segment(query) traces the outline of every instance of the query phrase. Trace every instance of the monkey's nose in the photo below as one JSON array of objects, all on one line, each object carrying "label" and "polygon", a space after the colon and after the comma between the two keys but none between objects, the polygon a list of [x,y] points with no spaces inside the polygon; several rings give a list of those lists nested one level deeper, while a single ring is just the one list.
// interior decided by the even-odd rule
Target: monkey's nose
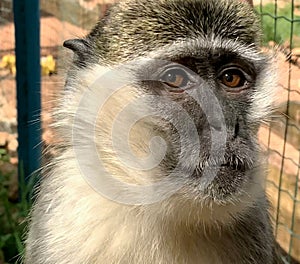
[{"label": "monkey's nose", "polygon": [[237,138],[237,137],[239,133],[240,127],[238,120],[237,120],[234,130],[234,137],[233,135],[234,139]]},{"label": "monkey's nose", "polygon": [[217,115],[213,114],[211,115],[207,115],[207,119],[209,124],[210,129],[216,131],[220,132],[224,130],[226,130],[226,126],[225,125],[223,121],[222,123],[222,118]]}]

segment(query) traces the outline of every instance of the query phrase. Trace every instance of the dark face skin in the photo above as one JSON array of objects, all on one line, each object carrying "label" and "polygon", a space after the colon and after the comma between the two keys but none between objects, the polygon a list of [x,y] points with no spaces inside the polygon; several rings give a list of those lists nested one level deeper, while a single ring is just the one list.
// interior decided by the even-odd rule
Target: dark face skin
[{"label": "dark face skin", "polygon": [[[243,184],[247,181],[251,181],[251,173],[257,166],[257,160],[259,149],[256,140],[257,126],[248,120],[248,111],[252,102],[251,98],[255,91],[256,79],[262,69],[264,61],[263,56],[259,62],[245,57],[237,52],[233,52],[230,46],[221,49],[211,50],[209,43],[205,43],[206,47],[196,42],[195,49],[202,52],[190,54],[181,54],[177,53],[175,57],[167,57],[162,64],[148,65],[145,70],[136,70],[141,75],[140,79],[146,80],[145,73],[149,75],[151,80],[156,79],[160,81],[143,81],[140,86],[144,88],[144,93],[163,96],[181,105],[183,110],[187,112],[192,119],[197,129],[200,144],[199,163],[191,175],[190,185],[195,185],[203,176],[203,171],[206,166],[218,166],[217,174],[205,193],[217,200],[223,201],[242,189]],[[179,133],[175,128],[166,122],[161,121],[151,125],[158,131],[158,135],[164,135],[169,143],[169,152],[162,165],[167,172],[175,168],[180,157]],[[221,113],[224,117],[226,133],[222,135],[226,148],[223,154],[219,155],[217,146],[217,153],[212,153],[212,131],[222,129],[213,102],[203,93],[205,89],[210,91],[217,100],[221,109]],[[177,110],[168,111],[155,100],[151,105],[163,116],[179,116]],[[197,97],[207,103],[208,110],[203,109],[201,104],[190,94],[195,93]],[[181,171],[188,170],[189,165],[185,164]],[[211,115],[212,120],[208,120],[207,115]],[[183,49],[189,50],[183,43]],[[180,120],[173,120],[174,123],[182,121]]]},{"label": "dark face skin", "polygon": [[[251,172],[257,165],[258,148],[256,141],[257,125],[248,120],[249,109],[252,103],[252,97],[257,88],[256,83],[260,73],[267,61],[264,57],[258,55],[260,33],[257,18],[248,4],[243,4],[237,1],[176,0],[172,1],[153,1],[152,5],[145,5],[143,1],[131,1],[125,4],[127,8],[115,6],[104,20],[100,22],[84,40],[72,40],[64,44],[76,52],[75,65],[82,67],[95,63],[107,65],[131,61],[140,57],[149,57],[165,61],[164,65],[156,64],[152,62],[142,68],[138,67],[134,70],[140,81],[138,85],[147,94],[160,95],[180,104],[185,111],[190,115],[197,129],[201,146],[198,165],[193,170],[189,184],[194,187],[202,176],[205,166],[218,166],[218,171],[215,178],[204,192],[216,200],[224,201],[229,196],[240,191],[244,183],[251,180]],[[212,104],[208,101],[208,106],[215,124],[208,120],[207,113],[187,91],[192,91],[203,99],[202,89],[208,89],[214,95],[218,102],[226,125],[225,152],[220,156],[216,153],[211,153],[212,137],[212,130],[220,130],[220,122]],[[166,171],[171,171],[175,167],[180,155],[178,143],[179,134],[173,126],[162,120],[157,120],[157,123],[151,123],[152,127],[161,134],[165,135],[166,139],[169,143],[168,153],[161,165]],[[176,111],[168,112],[156,102],[149,102],[151,106],[166,115],[176,116]],[[183,164],[182,172],[189,168],[189,164]],[[178,49],[170,48],[176,41]],[[251,56],[250,48],[255,55]],[[214,159],[215,165],[209,160]],[[247,49],[249,54],[244,54]],[[156,51],[160,50],[159,56]]]}]

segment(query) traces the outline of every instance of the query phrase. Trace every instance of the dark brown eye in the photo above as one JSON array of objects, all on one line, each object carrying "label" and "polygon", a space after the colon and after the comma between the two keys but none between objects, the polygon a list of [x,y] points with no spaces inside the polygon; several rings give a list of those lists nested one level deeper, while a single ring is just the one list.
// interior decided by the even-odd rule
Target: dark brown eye
[{"label": "dark brown eye", "polygon": [[220,80],[222,84],[229,88],[243,88],[247,83],[247,81],[244,74],[241,70],[235,69],[230,69],[223,71],[220,77]]},{"label": "dark brown eye", "polygon": [[184,70],[180,68],[172,68],[167,70],[161,75],[160,80],[162,82],[171,88],[184,89],[190,82],[189,76],[188,75],[185,70]]}]

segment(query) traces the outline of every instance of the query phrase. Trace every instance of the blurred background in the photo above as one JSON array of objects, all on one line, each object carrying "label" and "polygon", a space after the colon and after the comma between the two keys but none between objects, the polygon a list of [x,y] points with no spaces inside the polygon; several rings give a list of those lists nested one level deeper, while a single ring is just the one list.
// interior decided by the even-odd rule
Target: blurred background
[{"label": "blurred background", "polygon": [[[63,40],[85,36],[99,18],[103,16],[114,0],[45,0],[25,1],[0,0],[0,263],[16,263],[23,250],[23,235],[26,228],[26,218],[31,206],[30,196],[36,177],[35,173],[28,177],[42,162],[37,155],[52,142],[57,140],[49,127],[51,109],[55,103],[52,95],[57,93],[63,86],[65,73],[72,53],[62,47]],[[283,259],[285,263],[295,263],[300,262],[300,100],[300,0],[254,0],[255,9],[261,18],[263,29],[263,37],[262,50],[278,48],[279,86],[279,108],[274,114],[269,124],[265,124],[260,128],[259,136],[263,150],[269,155],[269,173],[266,182],[266,189],[272,205],[271,212],[276,239],[283,249]],[[35,60],[41,67],[32,75],[30,62]],[[42,143],[35,148],[37,138]],[[29,17],[32,21],[25,20],[24,13]],[[16,72],[17,63],[22,72]],[[34,102],[33,110],[28,102]],[[29,45],[36,38],[40,40]],[[40,115],[42,123],[38,122]],[[36,139],[31,140],[34,135]]]}]

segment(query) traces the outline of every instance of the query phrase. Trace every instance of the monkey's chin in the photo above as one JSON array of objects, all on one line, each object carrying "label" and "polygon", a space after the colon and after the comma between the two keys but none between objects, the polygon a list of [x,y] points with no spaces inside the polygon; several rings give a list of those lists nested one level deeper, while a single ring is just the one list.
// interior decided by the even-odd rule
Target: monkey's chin
[{"label": "monkey's chin", "polygon": [[[256,170],[260,168],[257,166],[250,160],[238,158],[234,155],[230,155],[225,161],[218,163],[221,164],[217,166],[208,163],[206,168],[196,169],[193,175],[193,179],[194,185],[198,185],[201,190],[200,198],[203,197],[210,199],[217,203],[222,204],[238,199],[240,195],[250,192],[248,190],[251,184],[255,184],[256,180],[251,176],[256,174]],[[209,171],[210,169],[214,174],[212,175],[208,173],[210,178],[208,184],[204,172],[205,170]],[[202,182],[206,182],[206,185],[203,189]]]},{"label": "monkey's chin", "polygon": [[[194,224],[206,224],[210,226],[216,223],[223,224],[231,224],[244,214],[252,207],[256,205],[257,199],[261,196],[263,188],[263,169],[258,167],[248,168],[233,168],[230,166],[221,166],[213,180],[203,189],[202,183],[203,183],[202,175],[195,175],[188,180],[186,185],[185,185],[166,201],[172,204],[174,211],[178,221]],[[186,210],[185,214],[182,210]]]}]

